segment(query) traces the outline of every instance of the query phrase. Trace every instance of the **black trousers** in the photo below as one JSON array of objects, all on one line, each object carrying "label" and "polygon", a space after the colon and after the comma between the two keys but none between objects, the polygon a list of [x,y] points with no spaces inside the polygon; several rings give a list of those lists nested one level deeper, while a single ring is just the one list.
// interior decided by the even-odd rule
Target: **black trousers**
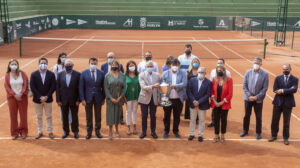
[{"label": "black trousers", "polygon": [[262,130],[262,113],[263,103],[258,103],[249,101],[245,101],[245,114],[243,122],[243,129],[247,134],[249,130],[249,128],[251,115],[252,111],[252,107],[254,107],[254,110],[256,118],[256,132],[257,134],[261,134]]},{"label": "black trousers", "polygon": [[271,133],[273,137],[277,137],[277,136],[279,129],[279,123],[281,115],[282,112],[283,114],[283,124],[284,122],[283,129],[283,137],[284,139],[288,139],[290,135],[289,134],[290,124],[290,120],[292,111],[292,107],[288,107],[284,105],[280,106],[273,106],[273,112],[271,128]]},{"label": "black trousers", "polygon": [[65,133],[69,133],[70,132],[69,125],[69,119],[68,117],[69,113],[69,109],[71,110],[72,118],[71,128],[73,133],[77,133],[79,132],[79,128],[78,113],[79,106],[67,104],[68,105],[62,105],[61,107],[63,118],[63,129]]},{"label": "black trousers", "polygon": [[155,133],[156,129],[156,113],[157,105],[156,107],[153,100],[153,96],[149,104],[139,104],[141,105],[142,119],[142,129],[143,133],[147,134],[147,124],[148,114],[150,113],[151,132],[154,133]]},{"label": "black trousers", "polygon": [[185,113],[184,118],[186,119],[190,119],[190,101],[188,98],[185,102]]},{"label": "black trousers", "polygon": [[94,107],[95,123],[95,132],[98,133],[100,132],[101,126],[101,111],[102,103],[96,103],[96,102],[94,99],[91,103],[87,103],[85,107],[86,113],[86,124],[87,132],[88,134],[92,134],[93,128],[93,109]]},{"label": "black trousers", "polygon": [[214,113],[212,109],[211,116],[211,123],[214,124],[214,122],[215,118]]},{"label": "black trousers", "polygon": [[224,134],[226,133],[227,123],[228,110],[222,110],[220,106],[219,108],[215,108],[213,109],[214,117],[214,122],[215,134],[219,134],[220,130],[220,121],[221,123],[221,133]]},{"label": "black trousers", "polygon": [[168,134],[170,130],[170,124],[171,114],[173,110],[173,133],[177,133],[179,132],[180,116],[183,105],[180,99],[168,99],[171,101],[172,105],[169,107],[164,107],[164,120],[163,118],[165,128],[164,131]]}]

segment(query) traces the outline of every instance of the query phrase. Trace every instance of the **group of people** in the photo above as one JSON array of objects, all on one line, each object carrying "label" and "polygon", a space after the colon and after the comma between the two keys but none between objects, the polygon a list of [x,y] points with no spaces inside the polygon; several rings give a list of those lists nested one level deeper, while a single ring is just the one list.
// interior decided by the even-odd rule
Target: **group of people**
[{"label": "group of people", "polygon": [[[28,133],[27,115],[28,101],[28,95],[32,94],[37,120],[38,132],[35,138],[39,140],[43,135],[43,116],[45,112],[48,134],[49,138],[54,139],[52,120],[52,113],[53,93],[56,92],[56,100],[61,112],[62,127],[64,132],[62,139],[67,138],[70,133],[70,125],[75,139],[79,138],[78,112],[80,103],[84,106],[86,114],[86,128],[87,132],[86,139],[90,139],[94,128],[96,137],[101,138],[101,107],[106,101],[106,123],[109,127],[109,139],[113,139],[113,131],[116,137],[120,137],[118,126],[125,123],[123,117],[123,105],[126,104],[126,115],[127,134],[138,134],[137,127],[137,109],[140,104],[142,120],[142,127],[141,140],[147,136],[147,125],[148,114],[150,114],[150,120],[151,136],[155,139],[159,138],[156,132],[156,111],[161,101],[161,83],[168,83],[167,96],[171,105],[163,107],[164,113],[164,131],[163,138],[168,138],[171,124],[171,116],[173,112],[173,133],[176,138],[180,138],[179,126],[181,113],[185,102],[185,119],[190,119],[190,135],[187,140],[194,140],[196,123],[198,120],[198,141],[202,142],[205,128],[206,111],[212,108],[212,121],[207,127],[214,127],[215,136],[213,142],[224,142],[226,133],[228,112],[231,108],[231,101],[233,94],[233,81],[230,73],[225,67],[225,59],[218,58],[216,68],[211,71],[209,79],[206,77],[207,71],[205,67],[201,66],[199,58],[192,54],[192,46],[188,43],[185,47],[185,53],[177,58],[168,55],[166,64],[162,67],[162,75],[159,74],[157,63],[152,61],[152,54],[149,50],[145,55],[144,60],[137,65],[135,61],[128,61],[125,68],[117,60],[113,51],[107,54],[108,61],[98,69],[98,59],[94,57],[89,59],[89,68],[81,72],[75,71],[73,61],[67,58],[67,53],[60,53],[52,72],[48,67],[48,59],[40,58],[38,62],[39,68],[32,73],[29,81],[25,72],[21,71],[17,59],[9,60],[5,82],[11,122],[10,126],[12,139],[16,139],[20,136],[25,139]],[[245,110],[245,114],[243,122],[243,131],[239,136],[244,137],[248,134],[251,112],[253,107],[256,117],[256,138],[261,140],[262,124],[262,111],[263,103],[269,84],[268,73],[261,68],[262,64],[262,58],[253,58],[253,68],[246,72],[243,83]],[[276,95],[273,101],[273,112],[270,142],[276,140],[278,132],[281,113],[283,113],[284,123],[283,133],[284,143],[288,145],[290,119],[292,110],[295,105],[294,94],[298,89],[298,79],[290,73],[292,67],[288,64],[283,64],[283,74],[275,78],[273,90]],[[18,113],[20,117],[20,125],[18,121]]]}]

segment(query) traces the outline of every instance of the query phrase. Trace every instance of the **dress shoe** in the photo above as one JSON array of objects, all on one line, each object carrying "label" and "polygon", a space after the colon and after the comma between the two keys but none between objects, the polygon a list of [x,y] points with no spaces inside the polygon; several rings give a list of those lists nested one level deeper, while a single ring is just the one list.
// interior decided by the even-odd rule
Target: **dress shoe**
[{"label": "dress shoe", "polygon": [[199,142],[203,142],[203,137],[199,136],[198,139]]},{"label": "dress shoe", "polygon": [[14,136],[12,136],[12,140],[16,140],[18,137],[18,135]]},{"label": "dress shoe", "polygon": [[165,132],[163,136],[164,139],[167,139],[168,137],[168,133]]},{"label": "dress shoe", "polygon": [[142,139],[144,139],[146,137],[146,133],[142,133],[139,138]]},{"label": "dress shoe", "polygon": [[42,133],[38,133],[35,137],[35,139],[39,139],[44,135]]},{"label": "dress shoe", "polygon": [[240,137],[245,137],[247,134],[248,136],[248,132],[243,131],[240,135]]},{"label": "dress shoe", "polygon": [[27,137],[27,135],[21,135],[22,140],[23,139],[26,139]]},{"label": "dress shoe", "polygon": [[87,139],[87,140],[91,138],[92,136],[89,132],[85,138]]},{"label": "dress shoe", "polygon": [[49,133],[49,137],[50,139],[54,139],[55,138],[53,133]]},{"label": "dress shoe", "polygon": [[214,123],[211,123],[207,126],[210,127],[214,127]]},{"label": "dress shoe", "polygon": [[70,134],[65,132],[62,136],[62,139],[64,139],[68,137],[69,135]]},{"label": "dress shoe", "polygon": [[155,139],[159,138],[158,137],[156,133],[154,132],[150,134],[152,135],[151,136]]},{"label": "dress shoe", "polygon": [[285,145],[289,145],[290,144],[288,140],[289,139],[284,139],[284,143]]},{"label": "dress shoe", "polygon": [[188,138],[189,141],[192,141],[194,138],[193,134],[192,136],[191,134]]},{"label": "dress shoe", "polygon": [[274,141],[277,140],[277,137],[272,137],[267,141],[272,142]]},{"label": "dress shoe", "polygon": [[74,138],[77,139],[79,138],[79,134],[78,133],[74,133]]},{"label": "dress shoe", "polygon": [[182,137],[178,134],[180,133],[174,133],[175,137],[179,139]]},{"label": "dress shoe", "polygon": [[257,140],[263,139],[262,138],[261,134],[257,134],[256,137]]},{"label": "dress shoe", "polygon": [[100,132],[97,132],[96,134],[97,138],[102,139],[100,138],[104,138],[103,137]]}]

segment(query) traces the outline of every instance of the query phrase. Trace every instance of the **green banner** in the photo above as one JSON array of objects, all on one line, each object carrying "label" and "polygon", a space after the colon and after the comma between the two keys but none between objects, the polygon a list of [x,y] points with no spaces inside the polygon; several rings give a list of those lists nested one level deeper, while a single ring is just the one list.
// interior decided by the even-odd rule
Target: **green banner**
[{"label": "green banner", "polygon": [[4,43],[3,29],[3,25],[0,21],[0,45],[3,45]]}]

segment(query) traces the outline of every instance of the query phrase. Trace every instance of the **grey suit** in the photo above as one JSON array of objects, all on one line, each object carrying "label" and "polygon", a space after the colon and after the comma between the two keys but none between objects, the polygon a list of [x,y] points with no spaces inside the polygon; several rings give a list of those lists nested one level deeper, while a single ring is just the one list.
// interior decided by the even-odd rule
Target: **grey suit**
[{"label": "grey suit", "polygon": [[[266,95],[267,89],[268,91],[269,80],[268,73],[260,69],[258,73],[257,79],[255,84],[255,74],[254,70],[251,69],[246,72],[243,83],[244,96],[243,96],[245,104],[245,114],[243,124],[243,128],[245,133],[248,133],[249,129],[252,107],[254,107],[254,111],[256,116],[256,132],[257,134],[261,134],[262,130],[262,113],[263,101]],[[256,96],[258,100],[254,101],[249,101],[249,96]]]}]

